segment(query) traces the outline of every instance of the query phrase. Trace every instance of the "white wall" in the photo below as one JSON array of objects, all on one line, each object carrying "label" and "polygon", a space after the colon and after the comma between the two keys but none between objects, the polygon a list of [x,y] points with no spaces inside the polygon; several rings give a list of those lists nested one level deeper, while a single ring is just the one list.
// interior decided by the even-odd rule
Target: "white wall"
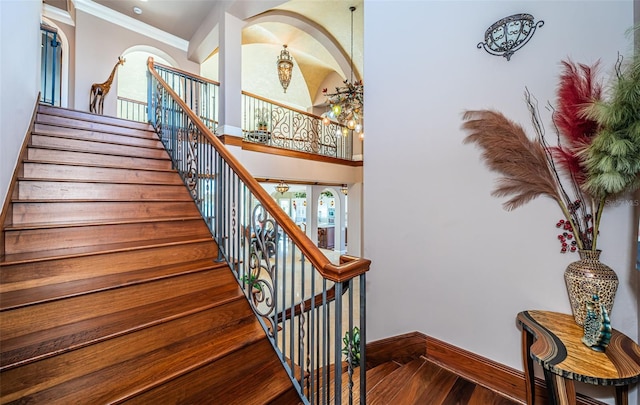
[{"label": "white wall", "polygon": [[[89,111],[89,95],[92,83],[102,83],[107,80],[118,58],[126,50],[134,46],[146,46],[161,49],[177,62],[180,69],[197,74],[200,66],[187,60],[186,52],[144,35],[131,31],[82,11],[77,10],[76,21],[76,46],[75,53],[76,57],[75,74],[75,109]],[[104,115],[116,116],[117,73],[104,102]]]},{"label": "white wall", "polygon": [[[501,208],[503,200],[490,196],[498,175],[487,170],[476,147],[462,144],[461,115],[464,110],[494,108],[518,122],[532,135],[531,121],[522,95],[526,85],[542,105],[554,100],[560,61],[568,57],[587,64],[601,58],[605,73],[610,73],[618,52],[629,54],[632,39],[624,34],[633,24],[632,1],[367,1],[365,9],[366,123],[364,179],[364,256],[373,261],[368,278],[368,339],[372,341],[416,330],[522,371],[519,331],[514,320],[518,312],[531,308],[571,313],[562,273],[570,261],[577,260],[577,255],[560,255],[555,224],[562,214],[553,201],[541,198],[509,213]],[[601,234],[602,261],[616,269],[621,283],[612,315],[612,325],[638,341],[638,272],[631,270],[632,241],[631,204],[621,204],[605,211]],[[502,17],[525,12],[545,21],[528,44],[508,61],[476,48],[488,27]]]},{"label": "white wall", "polygon": [[40,88],[40,19],[42,4],[40,0],[1,0],[0,5],[0,148],[0,195],[3,205],[6,198],[10,182],[17,162],[18,154],[26,133],[37,101]]}]

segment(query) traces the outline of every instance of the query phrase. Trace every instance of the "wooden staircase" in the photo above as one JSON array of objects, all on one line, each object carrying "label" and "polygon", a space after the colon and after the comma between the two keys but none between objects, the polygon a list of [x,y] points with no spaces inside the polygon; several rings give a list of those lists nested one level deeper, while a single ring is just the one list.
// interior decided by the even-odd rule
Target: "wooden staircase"
[{"label": "wooden staircase", "polygon": [[0,403],[72,404],[141,403],[298,404],[300,399],[227,264],[216,262],[218,250],[207,227],[155,133],[145,124],[40,105],[31,137],[22,158],[9,204],[5,205],[0,272]]}]

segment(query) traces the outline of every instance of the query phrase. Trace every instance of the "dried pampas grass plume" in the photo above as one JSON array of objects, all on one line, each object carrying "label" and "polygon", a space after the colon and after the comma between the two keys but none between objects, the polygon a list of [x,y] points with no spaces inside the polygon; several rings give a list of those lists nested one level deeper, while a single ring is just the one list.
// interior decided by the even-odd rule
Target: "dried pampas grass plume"
[{"label": "dried pampas grass plume", "polygon": [[505,209],[512,210],[540,196],[547,196],[552,198],[562,206],[562,200],[558,190],[556,175],[549,166],[548,156],[540,142],[530,139],[525,133],[521,126],[511,121],[499,112],[488,110],[477,110],[475,111],[466,111],[463,116],[463,128],[470,133],[464,140],[464,144],[475,143],[483,150],[482,157],[486,165],[492,170],[502,174],[492,195],[498,197],[512,197],[502,205]]}]

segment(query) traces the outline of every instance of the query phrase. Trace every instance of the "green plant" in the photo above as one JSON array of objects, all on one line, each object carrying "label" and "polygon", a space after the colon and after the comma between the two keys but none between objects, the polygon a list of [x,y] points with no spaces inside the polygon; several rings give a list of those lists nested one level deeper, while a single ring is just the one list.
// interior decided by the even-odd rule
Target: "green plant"
[{"label": "green plant", "polygon": [[[360,364],[360,331],[358,327],[354,327],[351,331],[347,331],[343,339],[343,347],[342,352],[345,356],[345,360],[349,362],[352,367],[358,367]],[[349,353],[351,353],[351,359],[349,359]]]},{"label": "green plant", "polygon": [[254,288],[259,291],[261,292],[262,288],[259,282],[258,283],[258,278],[256,275],[252,274],[246,274],[241,278],[242,283],[253,289]]}]

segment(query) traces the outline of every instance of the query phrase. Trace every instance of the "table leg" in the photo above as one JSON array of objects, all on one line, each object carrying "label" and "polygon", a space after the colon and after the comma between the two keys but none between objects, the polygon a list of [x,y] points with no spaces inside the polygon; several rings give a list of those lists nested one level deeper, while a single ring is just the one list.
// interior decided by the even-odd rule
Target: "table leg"
[{"label": "table leg", "polygon": [[522,353],[525,377],[526,405],[535,405],[535,383],[533,365],[533,361],[530,355],[530,348],[533,341],[533,336],[523,326],[521,340],[522,338]]},{"label": "table leg", "polygon": [[576,393],[574,381],[552,373],[547,370],[544,370],[545,380],[547,385],[547,389],[550,405],[576,405]]},{"label": "table leg", "polygon": [[628,388],[627,384],[622,386],[616,386],[616,396],[615,401],[616,405],[628,405]]}]

